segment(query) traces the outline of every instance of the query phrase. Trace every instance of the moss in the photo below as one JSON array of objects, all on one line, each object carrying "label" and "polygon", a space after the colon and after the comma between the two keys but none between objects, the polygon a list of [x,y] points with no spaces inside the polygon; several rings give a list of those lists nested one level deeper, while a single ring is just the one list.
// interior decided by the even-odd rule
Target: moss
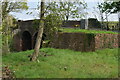
[{"label": "moss", "polygon": [[88,33],[95,34],[101,33],[102,34],[107,34],[105,33],[112,34],[119,34],[116,32],[108,31],[96,30],[91,30],[81,29],[77,28],[79,29],[71,28],[61,28],[60,31],[65,32],[73,33],[80,32]]}]

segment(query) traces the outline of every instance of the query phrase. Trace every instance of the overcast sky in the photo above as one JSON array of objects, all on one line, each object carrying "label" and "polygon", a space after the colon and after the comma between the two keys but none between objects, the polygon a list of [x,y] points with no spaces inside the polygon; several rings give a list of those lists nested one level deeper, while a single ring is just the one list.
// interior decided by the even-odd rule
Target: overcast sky
[{"label": "overcast sky", "polygon": [[[31,8],[37,8],[38,3],[39,5],[38,1],[40,0],[28,0],[28,5],[30,9],[27,11],[23,11],[22,13],[10,13],[13,14],[15,16],[17,17],[15,18],[22,19],[28,20],[26,19],[30,20],[29,19],[39,18],[39,16],[37,14],[39,13],[37,9],[36,11]],[[86,10],[88,13],[89,14],[85,17],[90,18],[98,18],[96,19],[100,20],[100,17],[98,12],[99,12],[97,8],[97,3],[99,2],[103,2],[103,0],[84,0],[87,4],[88,5],[88,9]],[[118,21],[118,14],[113,14],[108,17],[109,19],[109,21]],[[32,16],[30,15],[26,15],[26,12],[30,12],[28,11],[32,12],[33,12]],[[75,0],[71,0],[69,1],[73,1]],[[94,6],[95,8],[96,9],[93,8]],[[58,1],[56,0],[54,0],[56,1]],[[58,0],[59,1],[61,0]]]},{"label": "overcast sky", "polygon": [[[103,0],[84,0],[87,4],[88,5],[88,9],[86,10],[89,14],[87,15],[87,18],[97,18],[98,20],[100,20],[100,17],[98,13],[99,12],[97,8],[97,3],[99,2],[100,3],[103,2]],[[29,0],[29,2],[28,5],[30,8],[36,8],[39,0],[35,0],[33,1],[33,0]],[[110,21],[118,21],[118,14],[113,14],[108,17]],[[74,1],[74,0],[64,0],[64,1]],[[60,0],[58,0],[59,2]],[[95,9],[93,7],[95,7]],[[53,0],[50,0],[53,1]],[[57,0],[56,0],[57,1]],[[76,0],[75,0],[76,1]]]}]

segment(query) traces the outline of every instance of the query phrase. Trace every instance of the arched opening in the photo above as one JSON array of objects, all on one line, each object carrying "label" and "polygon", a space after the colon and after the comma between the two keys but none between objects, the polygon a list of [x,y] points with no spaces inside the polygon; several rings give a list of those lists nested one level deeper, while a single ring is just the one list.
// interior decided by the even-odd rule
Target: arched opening
[{"label": "arched opening", "polygon": [[26,32],[23,32],[22,37],[22,49],[23,51],[27,50],[31,50],[32,48],[32,44],[31,40],[32,42],[31,35],[28,31],[24,31]]}]

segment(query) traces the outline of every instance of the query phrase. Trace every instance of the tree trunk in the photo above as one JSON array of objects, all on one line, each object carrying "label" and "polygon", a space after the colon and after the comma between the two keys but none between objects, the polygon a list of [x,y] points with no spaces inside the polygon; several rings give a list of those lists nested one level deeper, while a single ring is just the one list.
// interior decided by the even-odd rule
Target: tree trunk
[{"label": "tree trunk", "polygon": [[3,32],[2,37],[3,44],[2,45],[2,51],[5,55],[6,54],[10,52],[8,40],[9,41],[8,39],[9,35],[9,28],[8,24],[9,26],[8,22],[9,18],[8,20],[8,15],[5,15],[7,16],[3,18],[5,18],[3,22],[4,26],[4,30],[2,29]]},{"label": "tree trunk", "polygon": [[118,27],[118,31],[120,31],[120,11],[118,14],[119,22]]},{"label": "tree trunk", "polygon": [[68,8],[66,17],[66,21],[68,21],[69,17],[69,15],[70,11],[69,13],[70,7],[70,2],[68,2]]},{"label": "tree trunk", "polygon": [[104,27],[104,23],[103,14],[100,10],[101,22],[102,22],[101,26],[101,29],[105,28]]},{"label": "tree trunk", "polygon": [[107,13],[105,13],[106,15],[106,22],[107,30],[109,30],[108,22],[109,24],[108,20],[108,16]]},{"label": "tree trunk", "polygon": [[43,34],[44,26],[44,3],[45,5],[44,0],[41,0],[41,10],[40,14],[41,12],[40,19],[40,23],[37,37],[35,46],[34,51],[30,59],[30,61],[35,61],[37,58],[39,54],[39,51],[41,44]]}]

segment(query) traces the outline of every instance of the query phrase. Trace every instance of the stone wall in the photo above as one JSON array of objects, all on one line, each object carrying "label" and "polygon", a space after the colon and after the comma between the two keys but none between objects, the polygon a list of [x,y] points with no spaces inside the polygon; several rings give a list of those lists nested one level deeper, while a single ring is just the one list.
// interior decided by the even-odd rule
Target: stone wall
[{"label": "stone wall", "polygon": [[[91,18],[87,19],[81,19],[80,21],[74,21],[70,20],[68,21],[64,21],[62,27],[71,28],[76,28],[77,27],[83,29],[97,29],[101,28],[101,24],[100,23],[97,19]],[[87,20],[87,23],[86,21]],[[77,26],[76,27],[76,25],[77,25]],[[97,26],[96,27],[96,25],[97,25]],[[85,28],[86,27],[88,28]]]},{"label": "stone wall", "polygon": [[81,52],[87,51],[85,52],[90,51],[95,51],[95,43],[93,42],[95,42],[94,38],[94,34],[90,34],[80,33],[62,33],[63,32],[56,34],[56,35],[51,45],[52,45],[53,48],[68,49],[79,51],[83,51]]},{"label": "stone wall", "polygon": [[91,28],[95,29],[93,28],[97,29],[95,28],[101,28],[101,24],[98,20],[93,18],[89,18],[88,21],[88,28],[93,29]]},{"label": "stone wall", "polygon": [[[70,26],[70,28],[79,27],[80,27],[80,21],[74,21],[70,20],[72,21],[64,21],[62,27],[66,27],[67,28],[68,27],[69,28]],[[77,25],[78,26],[76,26],[76,25]]]},{"label": "stone wall", "polygon": [[[35,21],[31,20],[28,21],[18,21],[19,31],[16,32],[17,31],[14,31],[15,33],[13,39],[13,46],[14,50],[19,51],[27,50],[35,48],[34,47],[35,41],[37,34],[36,36],[38,29],[35,29],[37,28],[33,25],[35,25]],[[38,24],[37,24],[38,26],[40,25]]]},{"label": "stone wall", "polygon": [[51,47],[56,48],[65,49],[69,49],[77,51],[87,52],[90,51],[94,51],[98,49],[113,48],[117,48],[119,47],[118,40],[119,42],[118,38],[118,34],[96,34],[80,33],[61,33],[63,32],[56,34],[56,37],[55,35],[54,39],[51,44]]},{"label": "stone wall", "polygon": [[[93,18],[88,18],[90,19],[82,19],[80,24],[80,28],[83,29],[100,29],[101,28],[101,24],[100,23],[97,19]],[[97,26],[96,27],[96,25],[97,25]]]},{"label": "stone wall", "polygon": [[[53,43],[51,44],[52,45],[52,47],[55,47],[55,48],[63,48],[63,49],[65,48],[66,49],[66,48],[72,49],[77,51],[95,51],[95,49],[102,49],[102,48],[107,48],[108,46],[105,47],[104,45],[106,45],[107,44],[108,45],[109,43],[102,43],[102,44],[100,44],[103,40],[102,38],[103,38],[103,33],[101,37],[100,34],[97,34],[96,37],[95,34],[86,34],[86,33],[60,33],[55,35],[55,37]],[[19,21],[18,24],[19,25],[19,30],[18,33],[16,33],[16,35],[14,36],[14,40],[13,41],[14,43],[13,43],[14,48],[16,51],[21,51],[24,50],[23,48],[26,46],[29,47],[27,44],[31,44],[31,48],[33,49],[34,48],[35,42],[36,41],[36,36],[37,36],[37,30],[35,26],[35,22],[33,20],[29,20],[29,21]],[[80,23],[80,21],[77,21],[75,22],[75,21],[70,21],[69,24],[68,23],[66,24],[67,27],[73,27],[74,25],[76,25]],[[27,35],[29,34],[30,37],[29,38],[28,40],[30,40],[30,43],[23,44],[25,43],[25,41],[28,42],[25,40],[26,39],[26,36],[23,35],[25,33]],[[113,36],[113,37],[118,37],[113,35],[109,35],[110,37]],[[109,42],[111,41],[110,39],[107,40]],[[114,42],[118,40],[116,38]],[[100,46],[97,45],[97,44],[100,44]],[[116,45],[116,44],[113,44],[111,45],[112,46],[112,45]],[[39,25],[39,24],[36,24],[36,25]],[[113,38],[111,38],[112,40]],[[103,46],[102,44],[104,44]],[[111,42],[111,43],[113,43]],[[24,46],[24,45],[26,45]],[[107,36],[108,36],[108,35]],[[105,36],[104,37],[105,37]],[[101,40],[102,39],[102,40]],[[90,41],[89,41],[90,40]],[[109,40],[110,40],[110,41]],[[110,46],[109,46],[110,47]],[[27,49],[26,50],[27,50]]]},{"label": "stone wall", "polygon": [[16,51],[21,51],[22,49],[22,39],[19,34],[16,34],[13,38],[13,49]]}]

